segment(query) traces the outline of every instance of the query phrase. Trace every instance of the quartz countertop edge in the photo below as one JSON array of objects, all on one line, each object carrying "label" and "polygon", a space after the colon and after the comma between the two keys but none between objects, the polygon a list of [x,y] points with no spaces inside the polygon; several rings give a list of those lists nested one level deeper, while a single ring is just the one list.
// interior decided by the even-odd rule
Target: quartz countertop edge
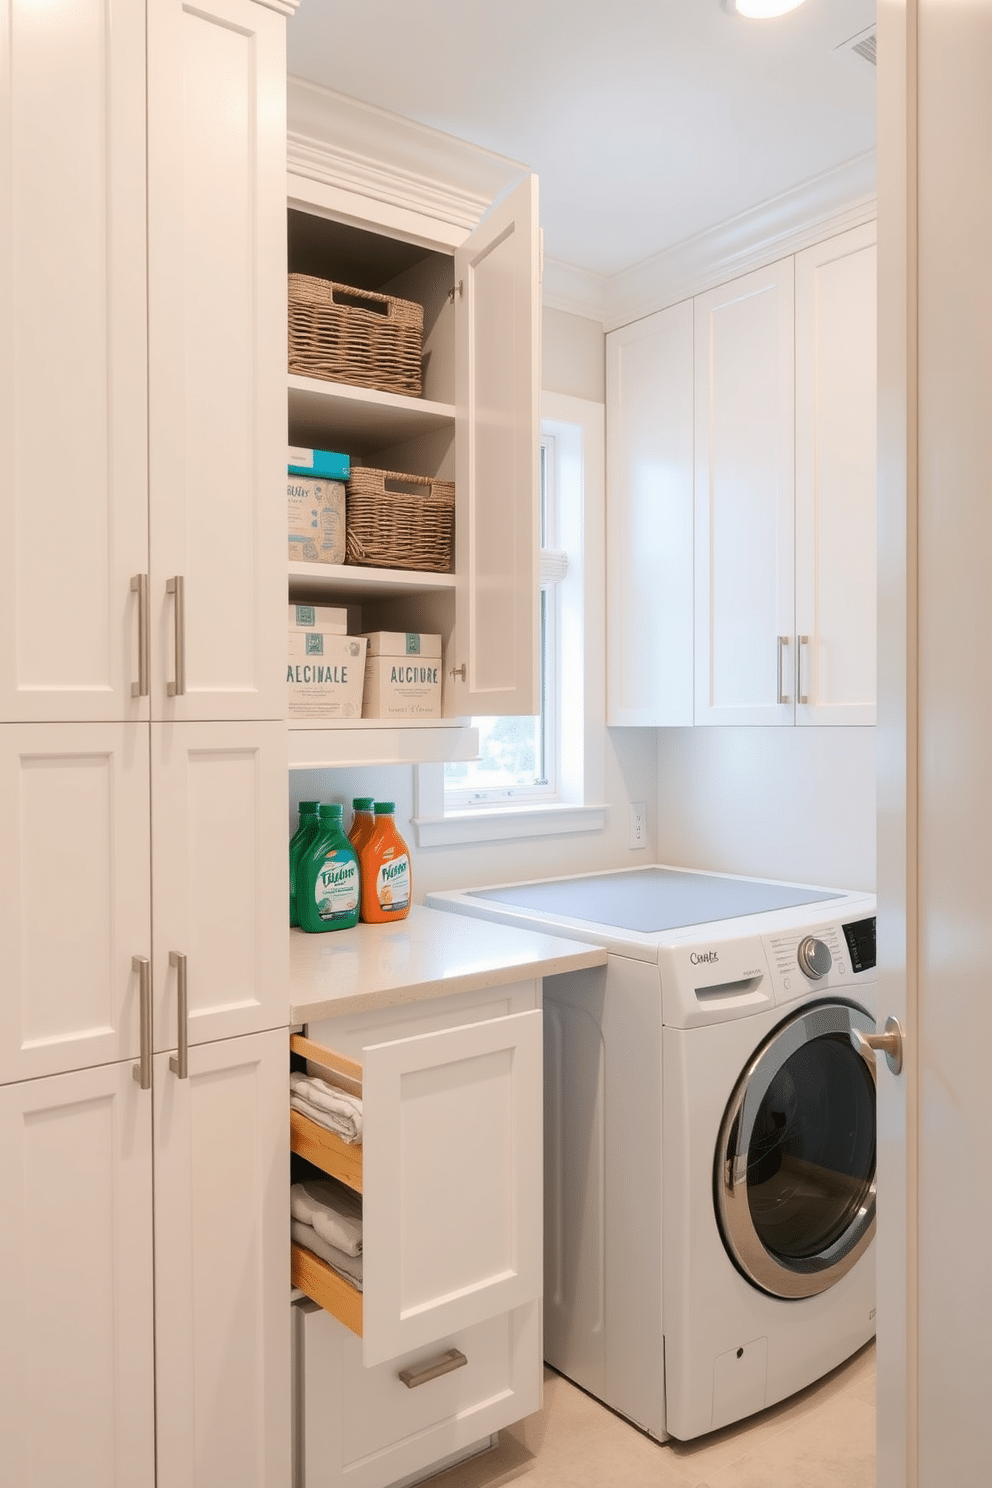
[{"label": "quartz countertop edge", "polygon": [[293,1025],[376,1008],[384,1008],[603,965],[607,959],[606,948],[421,906],[413,906],[406,920],[386,925],[359,925],[349,930],[310,935],[295,929],[290,934],[290,1015]]}]

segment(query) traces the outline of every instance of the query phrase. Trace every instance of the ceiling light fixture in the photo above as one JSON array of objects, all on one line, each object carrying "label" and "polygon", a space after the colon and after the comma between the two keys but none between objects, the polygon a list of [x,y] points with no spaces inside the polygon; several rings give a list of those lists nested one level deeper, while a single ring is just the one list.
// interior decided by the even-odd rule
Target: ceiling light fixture
[{"label": "ceiling light fixture", "polygon": [[748,18],[761,19],[768,19],[780,16],[796,9],[805,0],[724,0],[726,9],[732,13]]}]

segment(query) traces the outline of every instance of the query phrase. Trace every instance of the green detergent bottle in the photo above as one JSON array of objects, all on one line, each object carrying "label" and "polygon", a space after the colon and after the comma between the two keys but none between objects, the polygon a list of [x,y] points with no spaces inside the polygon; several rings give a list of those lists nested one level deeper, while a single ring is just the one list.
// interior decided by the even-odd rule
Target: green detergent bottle
[{"label": "green detergent bottle", "polygon": [[318,803],[314,801],[306,801],[299,804],[299,824],[289,843],[289,923],[291,927],[300,924],[296,906],[296,871],[299,854],[306,841],[311,838],[318,828]]},{"label": "green detergent bottle", "polygon": [[319,830],[298,855],[296,875],[296,905],[300,928],[309,933],[349,928],[358,923],[360,894],[358,858],[342,827],[343,807],[339,804],[322,804],[318,808]]}]

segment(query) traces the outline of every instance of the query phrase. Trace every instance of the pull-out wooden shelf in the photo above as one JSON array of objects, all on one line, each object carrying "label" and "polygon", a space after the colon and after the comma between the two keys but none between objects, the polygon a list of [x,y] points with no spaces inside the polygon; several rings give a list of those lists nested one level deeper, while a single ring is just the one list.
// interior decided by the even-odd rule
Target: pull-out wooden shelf
[{"label": "pull-out wooden shelf", "polygon": [[[361,1338],[363,1328],[362,1293],[320,1258],[294,1241],[291,1246],[291,1283]],[[295,1109],[290,1110],[291,1150],[358,1193],[363,1191],[363,1145],[346,1143],[339,1136]],[[291,1051],[320,1066],[321,1074],[348,1093],[362,1096],[362,1065],[301,1035],[291,1035]]]}]

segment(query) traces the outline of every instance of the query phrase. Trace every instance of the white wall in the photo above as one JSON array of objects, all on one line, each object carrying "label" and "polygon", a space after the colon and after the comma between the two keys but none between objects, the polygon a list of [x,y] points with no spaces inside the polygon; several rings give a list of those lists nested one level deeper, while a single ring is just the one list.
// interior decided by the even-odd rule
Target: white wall
[{"label": "white wall", "polygon": [[[396,825],[411,847],[415,898],[419,903],[427,891],[630,866],[655,860],[655,824],[657,812],[657,740],[654,730],[604,730],[605,803],[609,808],[606,828],[598,831],[467,846],[414,847],[410,820],[414,811],[414,770],[408,766],[290,772],[289,829],[295,830],[300,799],[340,801],[347,806],[356,795],[396,801]],[[582,317],[547,309],[543,315],[542,382],[545,390],[603,403],[605,396],[605,344],[602,326]],[[632,800],[647,803],[648,845],[634,852],[628,848],[629,805]],[[605,572],[601,569],[596,580],[605,591]]]},{"label": "white wall", "polygon": [[875,887],[875,729],[870,727],[750,728],[703,727],[658,730],[658,859],[708,869],[869,890]]}]

